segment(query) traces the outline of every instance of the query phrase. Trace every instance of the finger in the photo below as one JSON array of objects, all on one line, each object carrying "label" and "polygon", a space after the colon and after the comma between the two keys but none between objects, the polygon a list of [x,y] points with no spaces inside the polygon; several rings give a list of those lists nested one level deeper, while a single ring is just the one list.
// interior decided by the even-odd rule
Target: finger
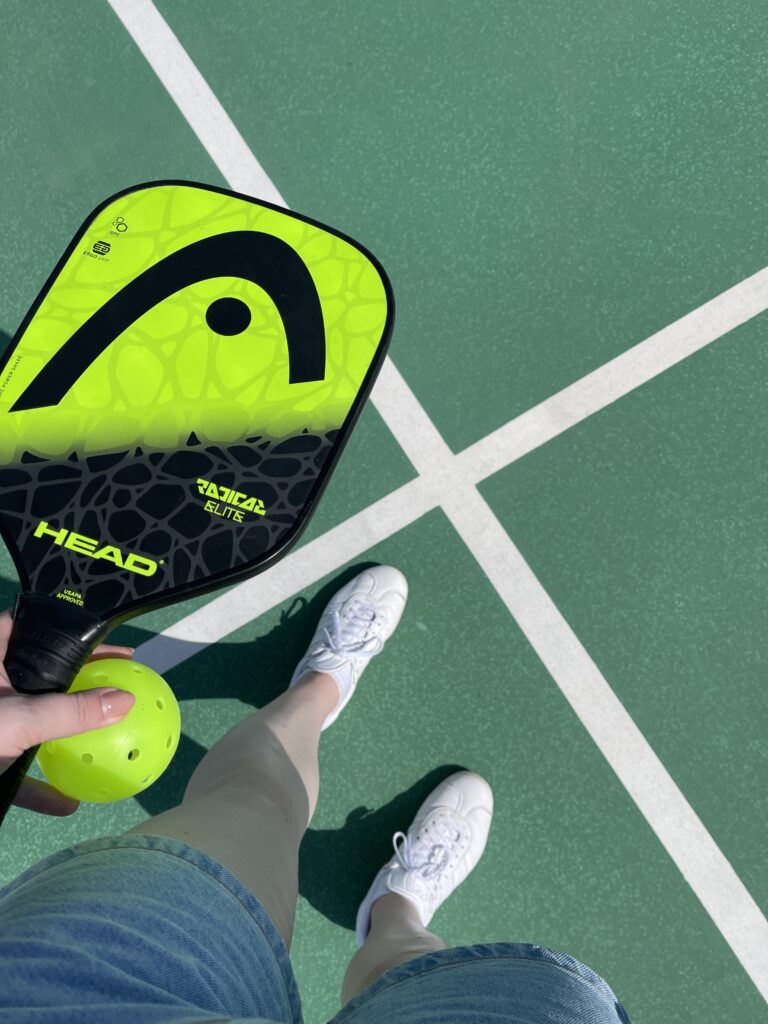
[{"label": "finger", "polygon": [[68,816],[74,813],[80,805],[80,801],[63,794],[46,782],[27,776],[23,781],[13,801],[13,805],[42,814],[53,816]]},{"label": "finger", "polygon": [[3,707],[3,714],[0,723],[0,750],[6,757],[18,748],[20,752],[50,740],[77,735],[113,724],[121,719],[128,713],[135,703],[135,696],[127,691],[114,690],[110,692],[106,687],[74,693],[58,694],[28,695],[1,699],[14,707]]},{"label": "finger", "polygon": [[13,625],[11,611],[7,610],[0,613],[0,662],[4,662],[7,651],[8,644]]},{"label": "finger", "polygon": [[98,660],[106,658],[125,658],[129,659],[133,657],[134,648],[124,646],[100,645],[91,654],[88,661]]}]

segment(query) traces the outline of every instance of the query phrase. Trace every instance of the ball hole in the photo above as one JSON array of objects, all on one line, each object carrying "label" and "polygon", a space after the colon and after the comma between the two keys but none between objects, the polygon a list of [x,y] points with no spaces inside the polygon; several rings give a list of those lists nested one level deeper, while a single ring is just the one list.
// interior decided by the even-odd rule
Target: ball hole
[{"label": "ball hole", "polygon": [[142,785],[148,782],[153,778],[151,777],[153,776],[149,775],[142,781]]},{"label": "ball hole", "polygon": [[109,793],[105,788],[104,790],[103,788],[98,790],[96,794],[99,797],[109,798]]},{"label": "ball hole", "polygon": [[166,749],[170,748],[172,742],[172,738],[173,737],[169,736],[166,743]]},{"label": "ball hole", "polygon": [[164,706],[164,702],[160,699],[156,699],[156,705],[158,709],[163,710]]},{"label": "ball hole", "polygon": [[135,748],[128,753],[128,760],[134,760],[138,758],[140,753],[138,749]]},{"label": "ball hole", "polygon": [[109,678],[107,674],[103,672],[99,672],[93,676],[93,681],[99,684],[105,683],[109,681]]},{"label": "ball hole", "polygon": [[133,667],[133,671],[136,673],[141,673],[142,670],[141,666],[135,665]]},{"label": "ball hole", "polygon": [[84,753],[80,756],[82,761],[87,764],[91,764],[94,759],[92,754],[88,753]]}]

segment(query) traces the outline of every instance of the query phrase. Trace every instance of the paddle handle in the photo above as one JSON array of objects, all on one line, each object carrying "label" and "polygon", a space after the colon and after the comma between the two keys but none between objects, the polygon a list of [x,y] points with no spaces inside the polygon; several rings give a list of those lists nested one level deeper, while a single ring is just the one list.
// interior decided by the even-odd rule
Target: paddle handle
[{"label": "paddle handle", "polygon": [[[110,626],[91,613],[60,600],[32,593],[18,595],[13,613],[14,623],[4,664],[11,683],[18,692],[28,694],[40,694],[52,692],[66,692],[93,649],[106,635]],[[3,821],[39,749],[38,745],[24,751],[0,776],[0,826]]]}]

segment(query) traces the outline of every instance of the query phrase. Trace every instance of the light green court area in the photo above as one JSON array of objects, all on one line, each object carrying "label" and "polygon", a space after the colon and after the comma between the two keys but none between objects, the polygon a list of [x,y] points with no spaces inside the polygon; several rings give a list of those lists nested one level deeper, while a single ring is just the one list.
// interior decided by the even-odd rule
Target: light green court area
[{"label": "light green court area", "polygon": [[[466,447],[766,265],[764,175],[766,65],[761,10],[753,0],[723,6],[710,2],[478,3],[296,4],[159,0],[159,9],[290,206],[359,240],[380,259],[393,282],[397,311],[390,356],[453,451]],[[178,802],[190,773],[210,746],[245,715],[282,692],[334,590],[368,563],[396,564],[409,578],[410,598],[401,626],[321,745],[321,799],[302,848],[293,959],[308,1024],[321,1024],[335,1014],[360,899],[426,795],[459,767],[480,772],[494,788],[496,814],[481,864],[437,912],[431,926],[452,946],[504,940],[539,943],[577,956],[609,981],[635,1024],[749,1024],[764,1017],[766,1003],[443,512],[435,509],[316,582],[165,674],[182,706],[182,742],[165,776],[134,800],[82,807],[71,819],[44,818],[14,808],[1,831],[0,885],[56,849],[122,831]],[[767,499],[764,392],[768,322],[764,313],[482,482],[479,490],[759,907],[767,907],[766,843]],[[12,335],[75,230],[95,205],[121,188],[162,177],[227,184],[107,3],[72,4],[11,2],[3,45],[6,101],[0,113],[4,189],[0,212],[0,345]],[[372,404],[368,404],[297,552],[414,478],[415,470]],[[214,594],[143,616],[114,632],[113,640],[138,645],[213,599]],[[15,591],[14,568],[1,552],[0,601],[7,607]]]}]

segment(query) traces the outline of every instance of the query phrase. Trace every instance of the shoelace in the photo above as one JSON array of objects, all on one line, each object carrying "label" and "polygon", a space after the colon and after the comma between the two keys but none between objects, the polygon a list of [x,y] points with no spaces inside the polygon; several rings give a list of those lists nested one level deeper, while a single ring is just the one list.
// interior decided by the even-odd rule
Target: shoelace
[{"label": "shoelace", "polygon": [[[438,897],[450,881],[448,869],[455,865],[468,846],[469,829],[465,822],[451,817],[440,817],[427,822],[422,828],[437,834],[437,838],[429,839],[422,833],[414,841],[401,831],[393,835],[393,846],[397,861],[405,870],[413,872],[417,889],[433,898]],[[398,848],[398,838],[403,840],[402,846]]]},{"label": "shoelace", "polygon": [[376,634],[365,639],[376,618],[376,609],[365,601],[359,600],[347,606],[345,620],[342,619],[338,610],[332,612],[331,630],[323,626],[323,630],[328,648],[334,653],[341,656],[358,655],[375,655],[383,649],[383,640]]}]

